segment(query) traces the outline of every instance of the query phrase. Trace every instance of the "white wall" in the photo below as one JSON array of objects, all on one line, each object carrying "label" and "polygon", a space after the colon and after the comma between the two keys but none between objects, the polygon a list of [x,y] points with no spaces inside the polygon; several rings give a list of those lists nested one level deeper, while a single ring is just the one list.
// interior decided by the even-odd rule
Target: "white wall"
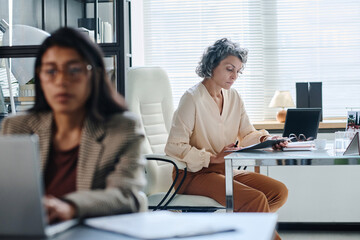
[{"label": "white wall", "polygon": [[145,64],[144,55],[145,50],[144,47],[144,30],[143,5],[143,1],[140,0],[136,0],[131,2],[131,15],[132,17],[131,22],[132,20],[131,25],[132,31],[131,29],[132,49],[132,65],[135,66],[142,66]]}]

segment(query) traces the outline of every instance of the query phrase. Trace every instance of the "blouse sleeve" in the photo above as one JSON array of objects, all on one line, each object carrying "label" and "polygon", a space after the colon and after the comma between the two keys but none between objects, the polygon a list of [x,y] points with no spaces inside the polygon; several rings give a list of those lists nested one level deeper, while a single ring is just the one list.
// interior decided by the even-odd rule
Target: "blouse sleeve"
[{"label": "blouse sleeve", "polygon": [[181,99],[177,110],[174,114],[172,125],[168,139],[165,149],[165,153],[170,156],[178,160],[186,163],[188,170],[192,172],[196,172],[200,170],[204,167],[208,167],[209,165],[211,153],[206,151],[203,149],[198,149],[190,144],[190,138],[193,133],[195,124],[196,110],[194,100],[190,94],[185,93]]},{"label": "blouse sleeve", "polygon": [[241,117],[238,135],[240,142],[240,146],[243,146],[241,147],[247,146],[261,142],[260,141],[261,137],[266,136],[270,136],[268,132],[269,131],[264,130],[264,129],[257,131],[250,122],[249,118],[246,112],[244,105],[244,104],[241,100]]}]

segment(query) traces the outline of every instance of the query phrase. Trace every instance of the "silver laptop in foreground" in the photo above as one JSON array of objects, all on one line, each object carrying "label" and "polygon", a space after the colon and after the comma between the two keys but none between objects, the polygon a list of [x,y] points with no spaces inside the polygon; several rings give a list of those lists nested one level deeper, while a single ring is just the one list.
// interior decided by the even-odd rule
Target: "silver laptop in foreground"
[{"label": "silver laptop in foreground", "polygon": [[72,220],[52,225],[47,225],[45,210],[42,203],[43,193],[43,187],[42,176],[40,168],[40,160],[38,138],[36,135],[14,135],[10,136],[0,136],[0,236],[42,236],[49,237],[61,232],[77,224],[78,220]]}]

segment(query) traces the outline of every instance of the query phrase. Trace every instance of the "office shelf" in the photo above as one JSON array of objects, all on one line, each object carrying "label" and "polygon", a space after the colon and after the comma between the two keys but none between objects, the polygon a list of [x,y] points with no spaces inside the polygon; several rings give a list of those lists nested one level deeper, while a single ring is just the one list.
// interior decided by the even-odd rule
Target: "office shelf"
[{"label": "office shelf", "polygon": [[[107,69],[113,73],[114,77],[114,84],[119,92],[124,94],[125,71],[125,47],[124,34],[125,28],[124,11],[125,5],[124,1],[116,0],[54,0],[50,1],[44,0],[36,0],[32,1],[22,1],[21,4],[16,0],[13,4],[13,8],[14,16],[18,16],[18,19],[12,19],[12,22],[42,29],[50,33],[63,26],[73,27],[78,28],[78,19],[83,18],[92,18],[96,19],[100,18],[104,22],[106,22],[107,28],[111,34],[110,39],[104,42],[105,37],[100,37],[99,41],[95,38],[104,52],[105,56],[105,61],[107,65]],[[0,46],[0,59],[5,58],[21,58],[36,57],[40,45],[22,45]],[[0,19],[4,19],[9,22],[8,16],[2,16],[0,13]],[[10,1],[5,1],[2,7],[7,8]],[[96,35],[94,30],[88,33]],[[29,12],[33,15],[29,18]],[[7,79],[0,79],[1,82]]]}]

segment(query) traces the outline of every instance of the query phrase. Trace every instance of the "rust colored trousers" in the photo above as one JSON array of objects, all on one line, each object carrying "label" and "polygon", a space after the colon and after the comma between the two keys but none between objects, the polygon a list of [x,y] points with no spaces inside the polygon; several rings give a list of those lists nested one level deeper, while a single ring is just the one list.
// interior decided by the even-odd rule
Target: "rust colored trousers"
[{"label": "rust colored trousers", "polygon": [[[234,175],[233,184],[234,212],[275,212],[286,202],[288,194],[288,190],[284,184],[276,180],[261,174],[253,172],[235,170]],[[211,198],[223,205],[226,206],[225,193],[225,174],[224,164],[210,164],[208,168],[204,168],[196,173],[188,172],[185,180],[179,192],[183,194],[198,195],[206,196]],[[180,179],[183,177],[184,171],[180,171]],[[276,232],[275,239],[280,239],[279,235]],[[175,171],[173,171],[173,176],[175,176]]]}]

